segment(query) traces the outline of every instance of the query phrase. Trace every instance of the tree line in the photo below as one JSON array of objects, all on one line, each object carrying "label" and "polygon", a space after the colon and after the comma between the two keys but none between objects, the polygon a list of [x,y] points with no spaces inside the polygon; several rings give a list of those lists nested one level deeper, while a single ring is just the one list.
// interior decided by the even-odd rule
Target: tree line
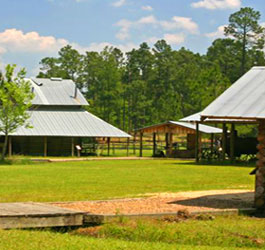
[{"label": "tree line", "polygon": [[151,49],[147,43],[142,43],[137,49],[133,49],[125,54],[117,48],[107,46],[102,52],[86,52],[82,54],[70,46],[63,47],[59,52],[58,57],[46,57],[41,60],[41,70],[38,77],[61,77],[65,79],[72,79],[82,90],[90,105],[89,111],[110,123],[126,131],[132,131],[137,128],[170,120],[175,120],[202,110],[234,82],[253,66],[265,66],[264,45],[264,28],[259,24],[260,18],[260,13],[251,8],[246,7],[231,15],[229,19],[229,23],[224,32],[225,38],[216,39],[208,49],[206,54],[195,53],[185,48],[175,50],[164,40],[157,41]]}]

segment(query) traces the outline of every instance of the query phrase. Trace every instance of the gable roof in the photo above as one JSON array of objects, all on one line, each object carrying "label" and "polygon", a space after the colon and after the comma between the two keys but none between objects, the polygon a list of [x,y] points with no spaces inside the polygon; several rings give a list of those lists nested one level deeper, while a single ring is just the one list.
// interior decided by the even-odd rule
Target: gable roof
[{"label": "gable roof", "polygon": [[[189,130],[196,131],[196,124],[187,122],[173,121],[170,121],[162,123],[153,125],[138,129],[137,131],[142,131],[150,129],[150,128],[154,128],[163,126],[172,125],[176,127],[183,128],[185,128]],[[199,131],[203,133],[209,133],[207,134],[216,133],[222,133],[222,129],[216,128],[211,126],[200,124],[199,125]]]},{"label": "gable roof", "polygon": [[10,135],[15,136],[37,136],[78,137],[106,137],[127,138],[131,137],[130,135],[117,128],[88,112],[80,109],[81,110],[71,110],[73,111],[65,110],[66,111],[58,110],[45,110],[29,111],[30,115],[28,122],[33,128],[19,127],[15,132]]},{"label": "gable roof", "polygon": [[204,120],[206,118],[239,119],[248,119],[252,120],[261,119],[265,119],[265,67],[254,67],[245,74],[221,95],[207,107],[202,111],[201,116]]},{"label": "gable roof", "polygon": [[33,105],[58,105],[63,106],[67,105],[74,106],[85,106],[89,105],[88,103],[78,88],[74,98],[76,85],[72,80],[63,80],[59,78],[43,79],[45,78],[32,78],[25,80],[29,80],[32,86],[35,96],[32,102]]}]

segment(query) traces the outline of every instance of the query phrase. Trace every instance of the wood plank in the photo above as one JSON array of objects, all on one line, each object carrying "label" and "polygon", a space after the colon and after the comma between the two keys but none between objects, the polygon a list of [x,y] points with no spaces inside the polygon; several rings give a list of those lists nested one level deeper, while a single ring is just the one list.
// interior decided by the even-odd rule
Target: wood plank
[{"label": "wood plank", "polygon": [[47,227],[70,226],[81,226],[83,223],[83,219],[84,213],[80,211],[77,211],[63,208],[43,203],[38,203],[28,202],[26,203],[0,203],[0,228],[4,229],[15,228],[28,228]]}]

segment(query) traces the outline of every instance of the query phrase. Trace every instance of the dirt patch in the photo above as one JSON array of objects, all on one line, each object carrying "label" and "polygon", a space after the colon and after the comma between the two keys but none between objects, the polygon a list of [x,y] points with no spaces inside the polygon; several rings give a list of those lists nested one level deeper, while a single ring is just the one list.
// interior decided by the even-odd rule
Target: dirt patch
[{"label": "dirt patch", "polygon": [[60,207],[82,211],[94,214],[107,214],[111,215],[118,214],[142,214],[165,213],[177,212],[181,210],[185,210],[189,212],[198,211],[217,210],[237,208],[248,208],[253,206],[254,194],[252,190],[213,190],[209,191],[182,192],[176,193],[167,193],[145,194],[152,197],[142,198],[123,199],[100,201],[88,201],[76,202],[54,203],[53,204]]}]

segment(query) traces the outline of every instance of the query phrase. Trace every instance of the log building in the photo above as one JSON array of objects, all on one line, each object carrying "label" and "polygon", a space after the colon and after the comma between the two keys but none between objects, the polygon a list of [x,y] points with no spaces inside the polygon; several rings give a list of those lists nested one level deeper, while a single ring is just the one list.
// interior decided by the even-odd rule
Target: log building
[{"label": "log building", "polygon": [[256,175],[255,194],[255,206],[265,212],[265,67],[254,67],[244,75],[207,107],[200,113],[201,119],[200,117],[201,123],[207,119],[225,119],[228,124],[230,120],[232,125],[235,122],[242,123],[242,119],[246,123],[258,123],[258,133],[257,137],[258,143],[257,148],[258,152],[257,157],[258,158],[256,171],[254,171]]}]

